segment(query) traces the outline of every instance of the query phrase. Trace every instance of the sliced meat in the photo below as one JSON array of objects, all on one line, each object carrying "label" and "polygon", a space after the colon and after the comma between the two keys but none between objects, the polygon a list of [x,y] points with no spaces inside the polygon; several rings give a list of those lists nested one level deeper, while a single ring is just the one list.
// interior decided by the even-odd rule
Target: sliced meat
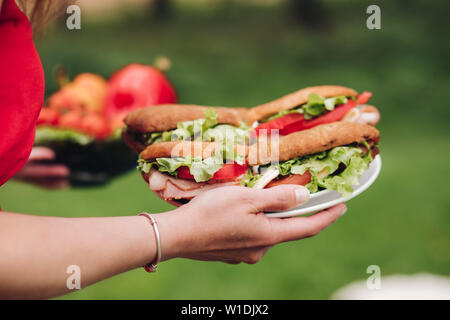
[{"label": "sliced meat", "polygon": [[239,185],[239,182],[231,182],[211,184],[199,184],[199,187],[195,189],[185,191],[181,190],[172,183],[172,181],[168,181],[165,189],[161,191],[161,197],[166,200],[179,199],[191,199],[203,192],[211,190],[217,188],[228,186]]},{"label": "sliced meat", "polygon": [[185,191],[194,190],[207,184],[208,183],[198,183],[194,180],[190,180],[172,177],[168,177],[170,183],[171,183],[179,189],[183,191]]},{"label": "sliced meat", "polygon": [[[379,151],[378,147],[374,146],[375,142],[373,141],[368,141],[369,145],[371,146],[370,150],[372,158],[374,158],[379,152]],[[368,151],[367,147],[365,145],[361,144],[358,145],[358,146],[362,151],[361,155],[362,157],[366,155]]]},{"label": "sliced meat", "polygon": [[361,157],[363,157],[367,154],[368,150],[366,146],[363,144],[359,144],[358,147],[362,150]]},{"label": "sliced meat", "polygon": [[155,192],[156,195],[163,200],[177,207],[179,207],[184,204],[189,202],[191,200],[189,199],[182,199],[174,200],[164,199],[160,192]]},{"label": "sliced meat", "polygon": [[374,157],[379,154],[379,150],[378,147],[372,147],[371,150],[371,154],[372,158],[376,158]]},{"label": "sliced meat", "polygon": [[185,191],[196,189],[200,186],[207,184],[205,183],[198,183],[193,180],[182,179],[178,178],[172,177],[157,170],[152,169],[148,175],[146,180],[148,181],[150,189],[154,191],[161,191],[165,189],[167,184],[169,181],[180,190]]},{"label": "sliced meat", "polygon": [[147,180],[149,184],[150,189],[153,191],[160,191],[165,189],[169,178],[157,170],[153,169],[152,168],[149,174],[147,174]]},{"label": "sliced meat", "polygon": [[157,170],[153,169],[143,178],[147,178],[150,189],[156,193],[165,200],[176,199],[191,199],[199,194],[199,193],[217,188],[226,186],[239,185],[240,181],[235,181],[211,184],[209,183],[198,183],[194,181],[172,177],[162,173]]},{"label": "sliced meat", "polygon": [[295,174],[280,178],[281,179],[273,180],[265,187],[268,188],[284,184],[292,184],[301,185],[303,186],[307,184],[311,181],[311,175],[309,171],[306,171],[303,175]]}]

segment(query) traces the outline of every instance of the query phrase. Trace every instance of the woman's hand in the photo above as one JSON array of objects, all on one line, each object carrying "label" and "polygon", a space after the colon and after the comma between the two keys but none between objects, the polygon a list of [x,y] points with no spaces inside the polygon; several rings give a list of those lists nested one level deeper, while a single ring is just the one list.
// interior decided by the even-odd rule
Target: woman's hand
[{"label": "woman's hand", "polygon": [[16,179],[25,181],[42,187],[54,189],[70,187],[68,180],[70,173],[69,169],[65,166],[60,164],[46,163],[55,159],[55,154],[51,149],[44,147],[34,147],[26,164],[14,177]]},{"label": "woman's hand", "polygon": [[[68,218],[28,215],[5,212],[0,215],[0,298],[40,299],[52,297],[72,291],[67,285],[68,276],[67,271],[68,266],[77,265],[81,271],[80,285],[84,287],[117,274],[140,267],[155,259],[157,248],[154,232],[147,218],[140,216],[85,218]],[[270,247],[278,243],[313,236],[339,218],[345,210],[345,205],[339,205],[311,216],[281,219],[277,218],[268,218],[262,211],[289,209],[307,201],[309,195],[306,188],[296,185],[284,185],[260,190],[242,187],[230,187],[220,188],[203,193],[186,205],[170,212],[153,215],[157,221],[160,233],[162,260],[179,257],[211,261],[257,263]],[[32,273],[29,269],[30,261],[34,262]]]},{"label": "woman's hand", "polygon": [[158,223],[161,239],[162,260],[178,257],[200,260],[219,261],[230,263],[256,263],[262,258],[269,248],[278,243],[310,237],[316,234],[338,219],[346,211],[346,206],[342,204],[307,217],[279,218],[269,218],[262,212],[291,209],[309,200],[309,192],[305,187],[294,185],[284,185],[266,189],[254,189],[242,187],[227,187],[211,190],[200,195],[187,204],[171,212],[164,213],[154,216]]}]

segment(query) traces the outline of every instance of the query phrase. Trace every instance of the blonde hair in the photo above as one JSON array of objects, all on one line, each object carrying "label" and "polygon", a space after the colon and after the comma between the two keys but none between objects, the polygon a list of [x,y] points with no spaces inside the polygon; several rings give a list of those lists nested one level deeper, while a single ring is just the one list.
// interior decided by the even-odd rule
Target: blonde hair
[{"label": "blonde hair", "polygon": [[32,26],[35,31],[40,31],[47,24],[54,19],[66,12],[67,6],[75,2],[75,0],[17,0],[16,2],[20,8],[28,17]]}]

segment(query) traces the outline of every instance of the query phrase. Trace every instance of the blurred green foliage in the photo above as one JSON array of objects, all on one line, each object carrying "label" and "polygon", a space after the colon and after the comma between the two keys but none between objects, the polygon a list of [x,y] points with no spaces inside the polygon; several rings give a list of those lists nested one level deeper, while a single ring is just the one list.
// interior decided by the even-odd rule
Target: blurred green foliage
[{"label": "blurred green foliage", "polygon": [[[72,76],[82,72],[95,72],[107,77],[115,70],[130,62],[151,64],[156,56],[164,54],[172,60],[172,69],[167,73],[178,90],[181,103],[234,106],[255,106],[305,86],[323,84],[339,84],[375,93],[371,101],[382,111],[380,152],[384,163],[380,177],[370,189],[349,203],[349,210],[343,218],[316,237],[276,246],[259,264],[234,266],[179,259],[162,263],[159,273],[149,276],[142,270],[132,271],[63,297],[69,299],[175,299],[183,298],[294,299],[327,299],[333,291],[350,282],[367,279],[366,268],[373,264],[380,265],[382,274],[426,272],[449,275],[450,265],[450,200],[447,181],[450,176],[450,132],[448,123],[450,116],[450,25],[447,21],[450,4],[445,1],[380,2],[382,30],[368,30],[365,25],[367,1],[323,1],[326,28],[310,29],[295,23],[286,5],[255,7],[248,5],[221,5],[213,9],[186,5],[175,7],[170,19],[164,21],[151,19],[143,13],[129,12],[116,22],[96,22],[93,16],[83,16],[81,31],[69,31],[60,26],[48,32],[37,43],[47,75],[47,94],[56,89],[51,70],[58,64],[66,64]],[[3,210],[70,217],[89,216],[134,215],[141,211],[161,212],[172,208],[151,193],[136,172],[131,172],[100,188],[48,191],[11,181],[0,189],[0,200]]]}]

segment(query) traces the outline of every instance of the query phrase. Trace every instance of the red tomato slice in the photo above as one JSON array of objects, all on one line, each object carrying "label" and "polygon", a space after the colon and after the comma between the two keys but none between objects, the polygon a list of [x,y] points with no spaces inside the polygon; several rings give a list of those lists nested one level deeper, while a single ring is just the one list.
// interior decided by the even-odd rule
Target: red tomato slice
[{"label": "red tomato slice", "polygon": [[[224,164],[222,168],[215,173],[211,179],[220,180],[234,179],[246,173],[247,169],[247,164],[240,165],[236,163],[229,164]],[[194,180],[194,176],[190,172],[189,167],[185,166],[181,166],[177,171],[179,178],[188,179]]]},{"label": "red tomato slice", "polygon": [[354,101],[350,101],[345,104],[341,105],[337,107],[333,110],[319,117],[308,120],[304,120],[293,123],[281,129],[280,130],[280,135],[286,135],[291,133],[308,129],[312,128],[319,125],[333,122],[340,121],[345,115],[347,113],[358,104]]},{"label": "red tomato slice", "polygon": [[285,135],[298,131],[304,130],[303,128],[303,124],[304,124],[306,120],[302,120],[304,121],[300,121],[287,126],[279,130],[280,135]]},{"label": "red tomato slice", "polygon": [[183,166],[177,169],[177,174],[179,178],[187,179],[191,179],[194,180],[194,176],[192,175],[191,174],[188,166]]},{"label": "red tomato slice", "polygon": [[311,181],[311,175],[309,171],[306,171],[303,175],[295,174],[284,177],[277,180],[273,180],[265,187],[268,188],[284,184],[290,184],[303,185],[303,186],[307,184]]},{"label": "red tomato slice", "polygon": [[272,129],[276,129],[281,130],[286,127],[295,123],[297,123],[305,120],[302,114],[298,113],[292,113],[269,121],[261,124],[256,127],[255,130],[257,136],[261,133],[261,130],[267,130],[265,134],[270,135]]},{"label": "red tomato slice", "polygon": [[371,92],[363,92],[357,97],[356,102],[358,105],[361,104],[366,104],[369,100],[371,98],[372,94]]},{"label": "red tomato slice", "polygon": [[332,111],[328,112],[321,116],[310,120],[301,119],[295,122],[293,122],[283,127],[279,128],[280,134],[284,136],[294,132],[310,129],[319,125],[327,123],[335,122],[340,120],[352,109],[357,106],[356,101],[350,101],[345,104],[338,106]]},{"label": "red tomato slice", "polygon": [[246,165],[245,161],[243,165],[236,164],[238,163],[224,164],[224,165],[221,169],[216,172],[212,178],[213,179],[221,180],[230,179],[236,178],[246,173],[247,169],[247,163]]},{"label": "red tomato slice", "polygon": [[[311,119],[312,120],[307,120],[299,124],[299,129],[294,131],[298,131],[309,129],[322,124],[330,123],[339,121],[353,108],[358,104],[354,101],[350,101],[343,105],[338,106],[333,110],[319,117]],[[293,132],[293,131],[288,131],[289,127],[284,130],[280,130],[280,134],[284,135]]]},{"label": "red tomato slice", "polygon": [[256,135],[259,135],[261,129],[267,129],[267,135],[270,135],[270,129],[279,129],[280,135],[286,135],[295,132],[312,128],[319,125],[339,121],[353,108],[358,105],[367,103],[372,95],[370,92],[363,92],[357,97],[356,101],[350,100],[345,104],[337,106],[334,110],[330,111],[319,117],[309,120],[305,120],[302,114],[298,114],[296,113],[287,115],[264,123],[255,128]]}]

